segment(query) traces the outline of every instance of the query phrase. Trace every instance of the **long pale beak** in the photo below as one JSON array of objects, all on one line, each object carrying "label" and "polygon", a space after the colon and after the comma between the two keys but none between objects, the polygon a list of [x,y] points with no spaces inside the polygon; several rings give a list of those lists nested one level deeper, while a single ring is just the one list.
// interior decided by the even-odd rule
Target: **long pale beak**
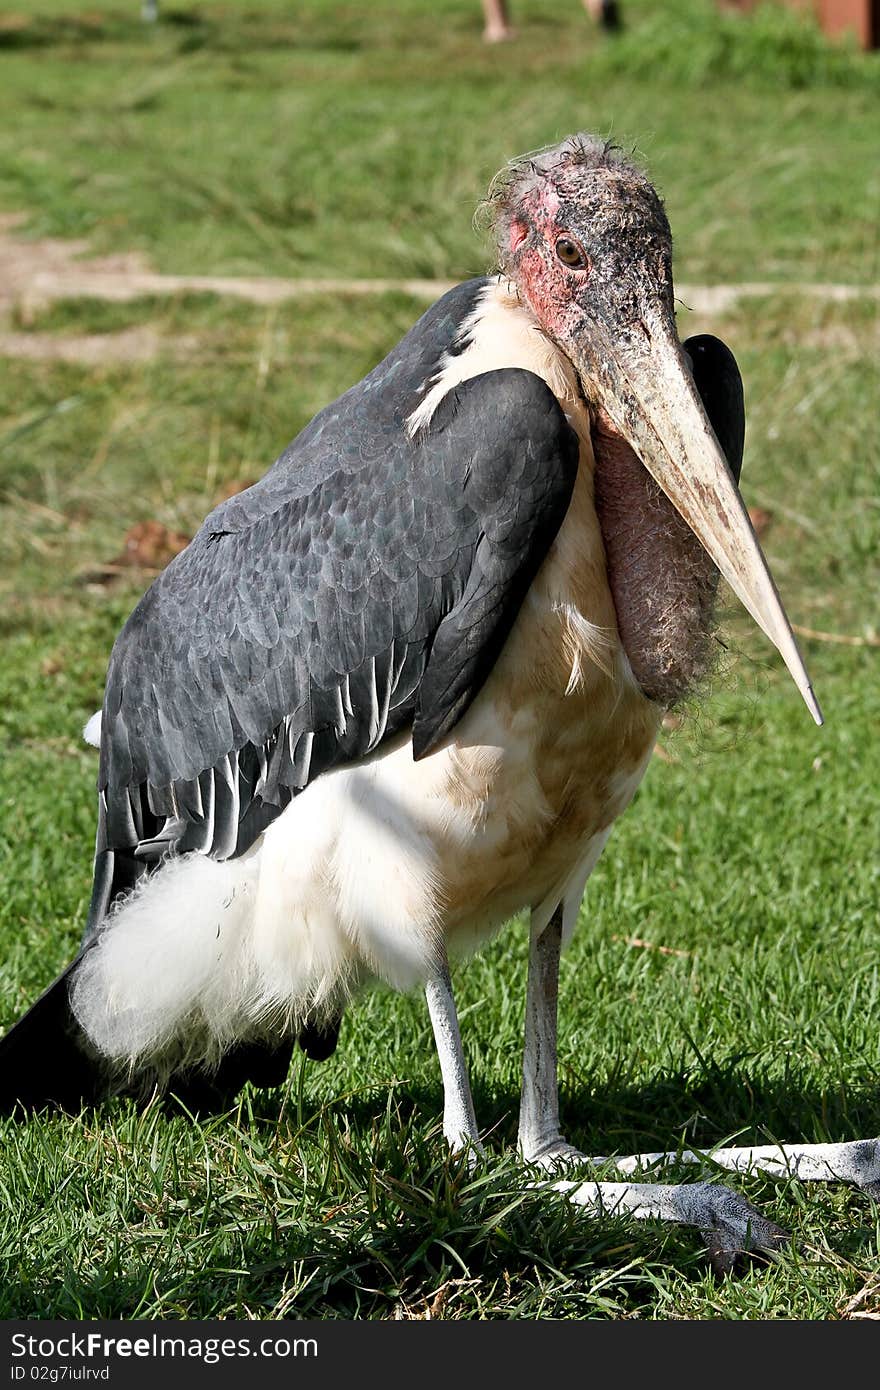
[{"label": "long pale beak", "polygon": [[645,326],[643,340],[622,348],[602,332],[592,345],[590,375],[597,384],[600,406],[630,445],[694,533],[737,596],[780,653],[815,722],[821,726],[823,718],[781,600],[739,492],[690,375],[677,335],[665,322],[655,320]]}]

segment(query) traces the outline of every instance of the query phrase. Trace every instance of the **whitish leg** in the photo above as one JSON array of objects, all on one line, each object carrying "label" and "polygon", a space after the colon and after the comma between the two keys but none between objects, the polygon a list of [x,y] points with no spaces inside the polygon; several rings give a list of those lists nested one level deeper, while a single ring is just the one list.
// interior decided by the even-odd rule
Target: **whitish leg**
[{"label": "whitish leg", "polygon": [[567,1159],[583,1162],[585,1157],[563,1139],[560,1131],[557,1070],[557,1024],[558,980],[564,910],[560,904],[543,932],[531,927],[524,1037],[523,1071],[518,1140],[520,1152],[525,1160],[550,1166]]},{"label": "whitish leg", "polygon": [[598,1157],[588,1159],[564,1140],[559,1125],[556,1034],[559,962],[562,932],[562,911],[559,907],[544,932],[531,932],[526,1012],[522,1099],[520,1112],[519,1145],[524,1158],[548,1167],[564,1165],[567,1161],[614,1168],[625,1174],[683,1164],[712,1166],[739,1172],[760,1171],[773,1176],[793,1176],[803,1181],[849,1182],[880,1198],[880,1140],[874,1139],[826,1144],[786,1144],[645,1153],[618,1158]]},{"label": "whitish leg", "polygon": [[[546,1184],[547,1189],[560,1192],[575,1203],[605,1212],[627,1212],[639,1219],[655,1218],[695,1226],[702,1232],[719,1267],[729,1268],[738,1252],[747,1249],[776,1249],[787,1237],[779,1227],[762,1217],[741,1195],[718,1184],[661,1185],[650,1183],[633,1183],[558,1181]],[[561,949],[563,914],[561,906],[543,931],[531,927],[519,1144],[524,1159],[551,1169],[573,1163],[597,1163],[569,1145],[562,1136],[559,1124],[556,1044],[559,958]]]},{"label": "whitish leg", "polygon": [[461,1151],[469,1145],[478,1153],[484,1152],[479,1138],[448,967],[444,960],[434,977],[426,985],[425,992],[440,1064],[444,1093],[444,1134],[453,1151]]}]

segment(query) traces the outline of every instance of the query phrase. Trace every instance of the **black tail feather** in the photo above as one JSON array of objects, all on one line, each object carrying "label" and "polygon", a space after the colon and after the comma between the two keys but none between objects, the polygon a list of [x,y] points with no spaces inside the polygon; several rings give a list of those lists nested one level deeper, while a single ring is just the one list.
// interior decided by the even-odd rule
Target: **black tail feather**
[{"label": "black tail feather", "polygon": [[300,1032],[298,1038],[299,1046],[310,1059],[316,1061],[325,1061],[336,1051],[342,1020],[341,1012],[328,1022],[319,1024],[315,1022],[307,1022]]},{"label": "black tail feather", "polygon": [[[169,1104],[179,1103],[192,1113],[202,1115],[216,1113],[230,1107],[246,1082],[262,1088],[281,1086],[287,1078],[295,1041],[287,1037],[276,1045],[260,1042],[240,1043],[225,1055],[217,1071],[209,1072],[202,1069],[191,1070],[172,1077],[167,1087]],[[306,1023],[295,1040],[312,1061],[325,1061],[336,1051],[342,1019],[341,1014],[325,1023]]]},{"label": "black tail feather", "polygon": [[78,1111],[84,1106],[95,1104],[105,1092],[106,1082],[98,1062],[88,1051],[70,1008],[68,994],[70,979],[79,961],[78,956],[0,1041],[0,1114],[10,1114],[17,1108],[30,1112],[53,1106],[70,1111]]},{"label": "black tail feather", "polygon": [[[73,1113],[98,1104],[112,1094],[126,1094],[143,1103],[154,1093],[146,1076],[136,1078],[126,1087],[90,1046],[71,1010],[68,993],[72,977],[87,950],[93,947],[109,910],[136,887],[142,876],[155,868],[127,849],[112,849],[107,845],[105,801],[99,799],[99,821],[92,897],[80,953],[0,1041],[0,1114],[26,1114],[53,1107]],[[282,1085],[287,1076],[296,1039],[284,1036],[276,1042],[242,1042],[232,1047],[215,1069],[192,1067],[171,1076],[164,1087],[170,1105],[176,1101],[192,1114],[216,1113],[229,1108],[246,1082],[263,1088]],[[335,1051],[341,1018],[324,1025],[306,1024],[298,1039],[308,1057],[323,1061]],[[161,822],[150,810],[142,787],[139,801],[130,806],[138,841],[156,834]]]},{"label": "black tail feather", "polygon": [[274,1047],[265,1043],[239,1043],[226,1053],[216,1071],[195,1068],[172,1076],[167,1087],[166,1109],[174,1110],[176,1102],[193,1115],[202,1116],[219,1113],[231,1107],[237,1095],[248,1081],[257,1087],[275,1087],[283,1084],[287,1077],[293,1049],[293,1039],[285,1039]]},{"label": "black tail feather", "polygon": [[[53,1107],[73,1113],[102,1102],[111,1092],[121,1093],[90,1048],[71,1012],[68,985],[83,955],[79,955],[0,1041],[0,1115],[21,1111],[25,1114]],[[193,1114],[215,1113],[228,1108],[247,1081],[261,1088],[284,1084],[289,1068],[295,1040],[287,1038],[274,1045],[258,1042],[238,1044],[226,1054],[216,1071],[194,1069],[172,1076],[166,1091]],[[313,1060],[324,1060],[335,1050],[341,1018],[321,1027],[309,1024],[298,1038],[302,1048]],[[131,1092],[140,1099],[147,1098],[142,1088]]]}]

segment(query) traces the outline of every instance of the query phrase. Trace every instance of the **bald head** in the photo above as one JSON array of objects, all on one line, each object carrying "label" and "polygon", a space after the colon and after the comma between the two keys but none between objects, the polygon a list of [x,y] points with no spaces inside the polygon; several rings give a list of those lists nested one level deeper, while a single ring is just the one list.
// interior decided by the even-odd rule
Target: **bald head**
[{"label": "bald head", "polygon": [[588,135],[576,134],[549,149],[512,160],[492,181],[486,206],[491,217],[501,271],[513,281],[543,327],[561,343],[577,323],[596,316],[619,331],[644,316],[649,304],[660,302],[672,312],[671,231],[660,198],[643,173],[614,146]]}]

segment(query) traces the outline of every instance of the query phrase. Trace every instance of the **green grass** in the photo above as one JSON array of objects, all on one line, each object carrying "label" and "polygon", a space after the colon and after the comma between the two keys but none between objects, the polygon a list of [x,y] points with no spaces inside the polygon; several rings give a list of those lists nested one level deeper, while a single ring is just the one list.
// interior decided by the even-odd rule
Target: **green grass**
[{"label": "green grass", "polygon": [[[875,279],[878,182],[868,115],[876,95],[876,60],[829,51],[789,19],[759,19],[763,59],[740,71],[756,40],[741,22],[682,4],[669,11],[673,34],[689,24],[693,39],[657,73],[648,61],[659,23],[645,2],[618,49],[596,39],[573,6],[518,3],[521,45],[491,52],[478,47],[477,4],[447,0],[436,36],[416,0],[343,9],[323,5],[203,6],[144,33],[127,4],[84,16],[75,3],[45,3],[0,32],[0,203],[29,212],[31,234],[88,235],[97,249],[144,249],[160,269],[321,275],[468,274],[484,264],[468,220],[485,178],[504,156],[584,124],[638,138],[666,192],[684,279]],[[877,747],[880,538],[876,302],[831,307],[782,292],[709,323],[683,314],[682,331],[720,331],[739,355],[750,405],[744,492],[775,517],[764,543],[794,621],[867,642],[803,644],[829,724],[814,730],[769,648],[730,604],[723,665],[619,825],[595,874],[561,980],[562,1110],[569,1137],[594,1153],[748,1139],[847,1139],[880,1132]],[[376,993],[348,1015],[337,1055],[322,1067],[298,1061],[285,1091],[245,1094],[237,1111],[208,1123],[115,1102],[99,1112],[0,1125],[0,1316],[390,1316],[434,1311],[448,1317],[836,1318],[859,1290],[880,1288],[877,1213],[860,1193],[748,1177],[735,1182],[798,1240],[774,1265],[754,1264],[740,1280],[716,1280],[691,1233],[589,1217],[524,1190],[510,1154],[515,1135],[526,955],[521,922],[456,975],[480,1124],[489,1131],[489,1160],[472,1175],[446,1156],[438,1125],[442,1090],[421,1001]],[[72,300],[35,317],[31,330],[63,336],[151,324],[169,347],[153,363],[95,368],[6,359],[0,373],[0,1024],[11,1022],[75,949],[89,891],[95,761],[78,732],[99,702],[110,643],[146,580],[136,575],[100,586],[91,578],[137,519],[191,531],[228,481],[254,478],[320,405],[362,375],[421,312],[417,302],[391,295],[353,300],[315,298],[269,311],[207,296],[114,305]],[[675,954],[629,945],[633,935]]]},{"label": "green grass", "polygon": [[766,278],[862,279],[876,277],[880,182],[875,154],[880,58],[830,50],[803,21],[771,11],[755,21],[716,16],[708,0],[629,0],[630,31],[618,41],[598,38],[574,0],[518,0],[519,45],[481,46],[477,0],[445,0],[441,8],[414,0],[200,5],[173,11],[154,29],[139,24],[136,4],[117,0],[83,14],[77,0],[22,1],[20,19],[0,29],[0,206],[29,211],[33,232],[90,237],[98,249],[141,248],[168,272],[465,276],[483,268],[482,254],[470,231],[471,212],[489,177],[509,155],[587,127],[640,147],[668,200],[683,278],[724,281],[757,264]]}]

